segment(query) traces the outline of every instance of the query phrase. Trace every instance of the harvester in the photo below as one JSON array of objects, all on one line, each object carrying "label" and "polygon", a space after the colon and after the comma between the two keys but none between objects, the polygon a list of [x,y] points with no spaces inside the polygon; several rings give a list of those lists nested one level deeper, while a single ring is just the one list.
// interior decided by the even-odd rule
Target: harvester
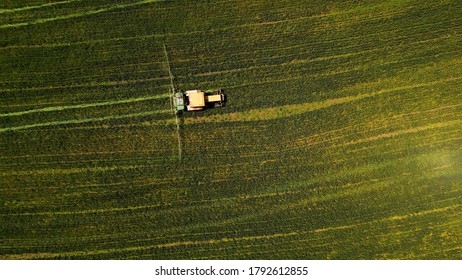
[{"label": "harvester", "polygon": [[207,108],[220,107],[224,105],[225,101],[225,96],[221,90],[213,91],[193,90],[189,90],[184,93],[176,90],[173,97],[173,101],[176,112],[179,113],[183,111],[196,111],[203,110]]}]

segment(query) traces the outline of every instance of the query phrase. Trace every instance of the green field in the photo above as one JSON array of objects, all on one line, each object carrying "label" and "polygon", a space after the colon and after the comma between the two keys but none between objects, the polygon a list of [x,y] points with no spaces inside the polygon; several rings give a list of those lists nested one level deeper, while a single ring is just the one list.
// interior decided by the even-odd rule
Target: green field
[{"label": "green field", "polygon": [[[290,0],[163,0],[61,0],[5,0],[0,5],[0,259],[462,259],[462,2],[458,0],[419,1],[415,0]],[[170,99],[170,82],[164,50],[165,43],[176,87],[180,89],[224,90],[228,101],[225,107],[182,114],[179,120],[182,156],[178,158],[178,136]]]}]

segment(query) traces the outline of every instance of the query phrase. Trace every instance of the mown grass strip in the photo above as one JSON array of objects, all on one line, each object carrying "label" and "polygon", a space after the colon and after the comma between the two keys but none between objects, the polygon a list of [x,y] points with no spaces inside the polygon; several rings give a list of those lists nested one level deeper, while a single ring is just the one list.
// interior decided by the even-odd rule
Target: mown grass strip
[{"label": "mown grass strip", "polygon": [[38,19],[34,21],[18,23],[0,25],[0,29],[11,28],[32,25],[39,24],[61,20],[71,19],[93,15],[106,12],[111,11],[147,4],[158,2],[162,2],[166,0],[144,0],[138,2],[126,4],[121,4],[115,5],[108,7],[95,10],[92,10],[84,12],[71,14],[49,18]]},{"label": "mown grass strip", "polygon": [[78,124],[92,122],[96,122],[110,120],[128,118],[146,116],[158,114],[165,114],[171,112],[168,110],[156,110],[154,111],[142,112],[138,113],[119,115],[114,115],[96,118],[80,119],[69,120],[49,122],[43,123],[38,123],[20,126],[12,127],[0,128],[0,133],[10,131],[14,131],[27,129],[44,127],[62,125],[74,124]]},{"label": "mown grass strip", "polygon": [[12,171],[4,172],[0,173],[0,177],[5,176],[22,176],[35,175],[33,176],[42,175],[52,175],[56,174],[61,175],[73,174],[89,172],[103,172],[119,170],[129,170],[141,168],[146,166],[139,165],[119,166],[115,166],[95,167],[81,167],[83,168],[78,167],[74,168],[64,168],[42,169],[38,170],[16,171]]},{"label": "mown grass strip", "polygon": [[60,111],[72,109],[78,109],[94,107],[113,105],[129,103],[158,99],[167,98],[169,97],[169,94],[165,94],[161,95],[152,96],[133,98],[120,100],[106,101],[107,102],[90,103],[74,105],[57,106],[35,109],[22,111],[6,113],[0,114],[0,117],[7,117],[18,116],[35,113],[49,112],[56,111]]},{"label": "mown grass strip", "polygon": [[[457,81],[462,79],[462,77],[450,77],[448,78],[429,82],[384,89],[368,93],[325,100],[321,101],[287,105],[261,109],[253,109],[239,112],[201,117],[185,117],[183,125],[192,125],[200,123],[229,122],[239,122],[264,121],[294,116],[309,112],[325,109],[336,105],[348,103],[379,95],[398,91],[424,87],[429,87],[444,83]],[[160,125],[174,125],[176,123],[174,118],[158,120],[143,124],[155,126]],[[85,127],[88,128],[99,128],[97,127]],[[451,123],[447,125],[453,125]]]},{"label": "mown grass strip", "polygon": [[[0,216],[31,216],[54,215],[71,215],[88,214],[92,214],[112,212],[117,212],[130,211],[154,208],[164,205],[160,203],[159,204],[147,205],[143,205],[124,207],[113,208],[93,209],[84,210],[70,211],[61,211],[45,212],[23,213],[0,214]],[[112,168],[108,168],[103,171],[116,170]],[[134,166],[129,169],[137,168],[140,166]]]},{"label": "mown grass strip", "polygon": [[84,83],[80,84],[58,85],[46,86],[36,87],[14,88],[6,89],[2,89],[2,92],[14,92],[35,91],[52,90],[61,89],[78,88],[82,88],[89,87],[87,88],[96,87],[114,86],[121,85],[125,85],[150,82],[156,81],[160,81],[168,79],[166,76],[161,78],[147,78],[143,79],[123,80],[117,80],[101,82]]},{"label": "mown grass strip", "polygon": [[72,3],[77,2],[83,1],[81,0],[68,0],[66,1],[54,2],[42,4],[40,5],[28,6],[16,8],[8,9],[0,9],[0,14],[8,13],[12,13],[25,11],[30,10],[43,8],[60,5]]},{"label": "mown grass strip", "polygon": [[40,259],[78,257],[90,256],[106,254],[111,254],[123,252],[137,251],[157,249],[163,249],[188,246],[208,246],[214,244],[237,242],[255,241],[262,240],[268,240],[282,238],[288,238],[294,236],[300,236],[323,233],[335,231],[351,229],[360,226],[378,223],[398,221],[405,219],[413,218],[438,213],[443,213],[447,211],[455,210],[461,208],[462,204],[458,204],[450,206],[444,207],[398,216],[392,216],[372,221],[362,222],[355,224],[341,225],[315,229],[307,231],[298,231],[263,235],[245,236],[230,238],[189,241],[182,241],[144,246],[137,246],[122,248],[106,249],[102,249],[91,251],[79,251],[55,253],[31,253],[2,255],[6,259]]},{"label": "mown grass strip", "polygon": [[394,88],[384,89],[368,93],[325,100],[324,101],[287,105],[261,109],[253,109],[246,111],[218,115],[214,115],[209,117],[185,118],[185,124],[216,122],[234,122],[257,121],[262,121],[288,117],[326,108],[336,105],[352,102],[368,98],[387,93],[424,87],[430,87],[438,84],[460,80],[462,77],[452,77],[430,82],[403,86],[399,86]]}]

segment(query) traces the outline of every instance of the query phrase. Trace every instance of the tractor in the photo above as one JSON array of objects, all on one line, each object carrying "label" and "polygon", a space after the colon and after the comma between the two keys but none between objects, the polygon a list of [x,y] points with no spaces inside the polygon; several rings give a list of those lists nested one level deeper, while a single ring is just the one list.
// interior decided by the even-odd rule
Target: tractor
[{"label": "tractor", "polygon": [[198,111],[203,110],[207,108],[220,107],[224,105],[225,101],[225,96],[222,92],[222,90],[213,91],[195,90],[189,90],[185,92],[175,91],[173,97],[173,101],[176,112],[179,113],[183,111]]}]

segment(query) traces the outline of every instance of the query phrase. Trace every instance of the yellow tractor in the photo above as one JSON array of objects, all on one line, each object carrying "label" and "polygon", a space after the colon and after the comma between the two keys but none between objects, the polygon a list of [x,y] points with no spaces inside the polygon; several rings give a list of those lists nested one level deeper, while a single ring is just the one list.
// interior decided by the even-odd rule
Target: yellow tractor
[{"label": "yellow tractor", "polygon": [[177,113],[184,111],[197,111],[207,109],[205,108],[219,107],[223,106],[225,102],[225,96],[221,90],[215,91],[189,90],[184,93],[180,92],[175,92],[173,98],[175,108]]}]

